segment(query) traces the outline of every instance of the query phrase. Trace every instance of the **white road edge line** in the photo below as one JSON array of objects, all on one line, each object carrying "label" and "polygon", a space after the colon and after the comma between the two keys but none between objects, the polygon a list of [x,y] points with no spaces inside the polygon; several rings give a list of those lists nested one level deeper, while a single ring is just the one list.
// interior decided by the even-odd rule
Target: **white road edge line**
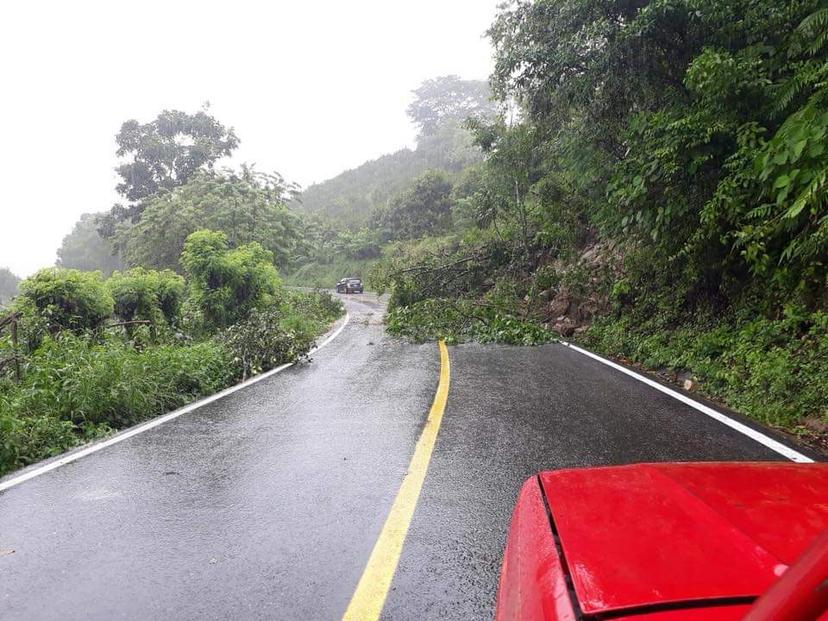
[{"label": "white road edge line", "polygon": [[[87,456],[91,454],[135,436],[205,406],[242,389],[246,388],[293,366],[296,363],[287,363],[214,394],[132,428],[110,438],[93,444],[85,448],[37,468],[5,481],[0,481],[0,492]],[[344,321],[334,332],[318,345],[311,349],[309,354],[313,354],[339,336],[350,321],[350,315],[346,313]]]},{"label": "white road edge line", "polygon": [[640,381],[655,389],[676,399],[729,427],[749,437],[755,441],[776,452],[794,462],[801,463],[813,463],[814,460],[757,430],[731,418],[720,412],[666,386],[589,351],[561,340],[563,345]]}]

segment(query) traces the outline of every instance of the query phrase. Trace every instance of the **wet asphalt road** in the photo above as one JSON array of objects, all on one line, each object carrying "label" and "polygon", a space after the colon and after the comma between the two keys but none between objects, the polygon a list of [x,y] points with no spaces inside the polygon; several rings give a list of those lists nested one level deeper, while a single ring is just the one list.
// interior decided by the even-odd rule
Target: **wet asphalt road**
[{"label": "wet asphalt road", "polygon": [[[369,295],[347,297],[351,321],[342,334],[314,356],[313,363],[292,368],[174,420],[0,493],[0,619],[337,619],[342,616],[405,473],[438,383],[439,356],[436,344],[412,345],[385,336],[381,325],[382,305]],[[452,379],[444,421],[382,619],[490,619],[502,550],[512,506],[522,480],[539,470],[558,467],[672,460],[779,460],[779,455],[679,402],[561,345],[532,348],[467,345],[450,348]]]}]

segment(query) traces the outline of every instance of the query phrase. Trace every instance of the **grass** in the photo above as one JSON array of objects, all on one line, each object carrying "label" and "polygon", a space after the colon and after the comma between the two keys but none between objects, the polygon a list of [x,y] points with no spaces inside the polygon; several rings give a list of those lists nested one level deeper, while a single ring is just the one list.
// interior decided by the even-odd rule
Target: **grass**
[{"label": "grass", "polygon": [[9,377],[0,376],[0,475],[61,453],[72,447],[159,415],[230,386],[243,378],[306,355],[315,340],[343,311],[341,304],[326,293],[286,292],[278,308],[268,309],[226,330],[196,342],[169,335],[160,343],[152,343],[148,333],[134,334],[130,340],[119,334],[93,332],[74,334],[68,331],[45,337],[38,347],[28,355],[22,380],[18,384]]},{"label": "grass", "polygon": [[731,318],[684,324],[666,330],[655,321],[639,323],[628,317],[603,319],[592,326],[580,339],[583,344],[598,352],[623,359],[672,374],[690,375],[697,383],[700,392],[763,423],[794,434],[824,451],[828,446],[828,313],[818,312],[805,317],[791,316],[776,320],[758,318],[738,320]]}]

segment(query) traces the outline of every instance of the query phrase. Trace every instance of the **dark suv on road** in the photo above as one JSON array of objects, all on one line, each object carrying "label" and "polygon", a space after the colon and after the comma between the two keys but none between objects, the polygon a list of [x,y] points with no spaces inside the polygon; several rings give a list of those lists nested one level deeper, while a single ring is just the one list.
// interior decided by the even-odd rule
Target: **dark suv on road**
[{"label": "dark suv on road", "polygon": [[364,292],[364,288],[362,280],[358,278],[343,278],[336,284],[336,293],[358,293],[362,294]]}]

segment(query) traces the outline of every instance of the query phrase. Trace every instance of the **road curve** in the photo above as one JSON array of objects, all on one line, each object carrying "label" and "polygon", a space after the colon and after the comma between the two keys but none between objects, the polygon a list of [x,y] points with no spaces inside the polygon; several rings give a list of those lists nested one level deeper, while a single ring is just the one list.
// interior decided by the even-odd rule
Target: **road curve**
[{"label": "road curve", "polygon": [[[437,388],[440,362],[436,344],[410,345],[384,335],[381,323],[382,306],[372,295],[346,297],[351,320],[340,336],[314,355],[313,363],[297,366],[152,429],[0,493],[0,619],[340,619],[346,609],[407,470]],[[670,460],[780,459],[779,455],[666,395],[561,345],[530,348],[465,345],[451,348],[451,384],[444,418],[382,615],[383,619],[490,619],[507,523],[521,481],[541,468]]]}]

